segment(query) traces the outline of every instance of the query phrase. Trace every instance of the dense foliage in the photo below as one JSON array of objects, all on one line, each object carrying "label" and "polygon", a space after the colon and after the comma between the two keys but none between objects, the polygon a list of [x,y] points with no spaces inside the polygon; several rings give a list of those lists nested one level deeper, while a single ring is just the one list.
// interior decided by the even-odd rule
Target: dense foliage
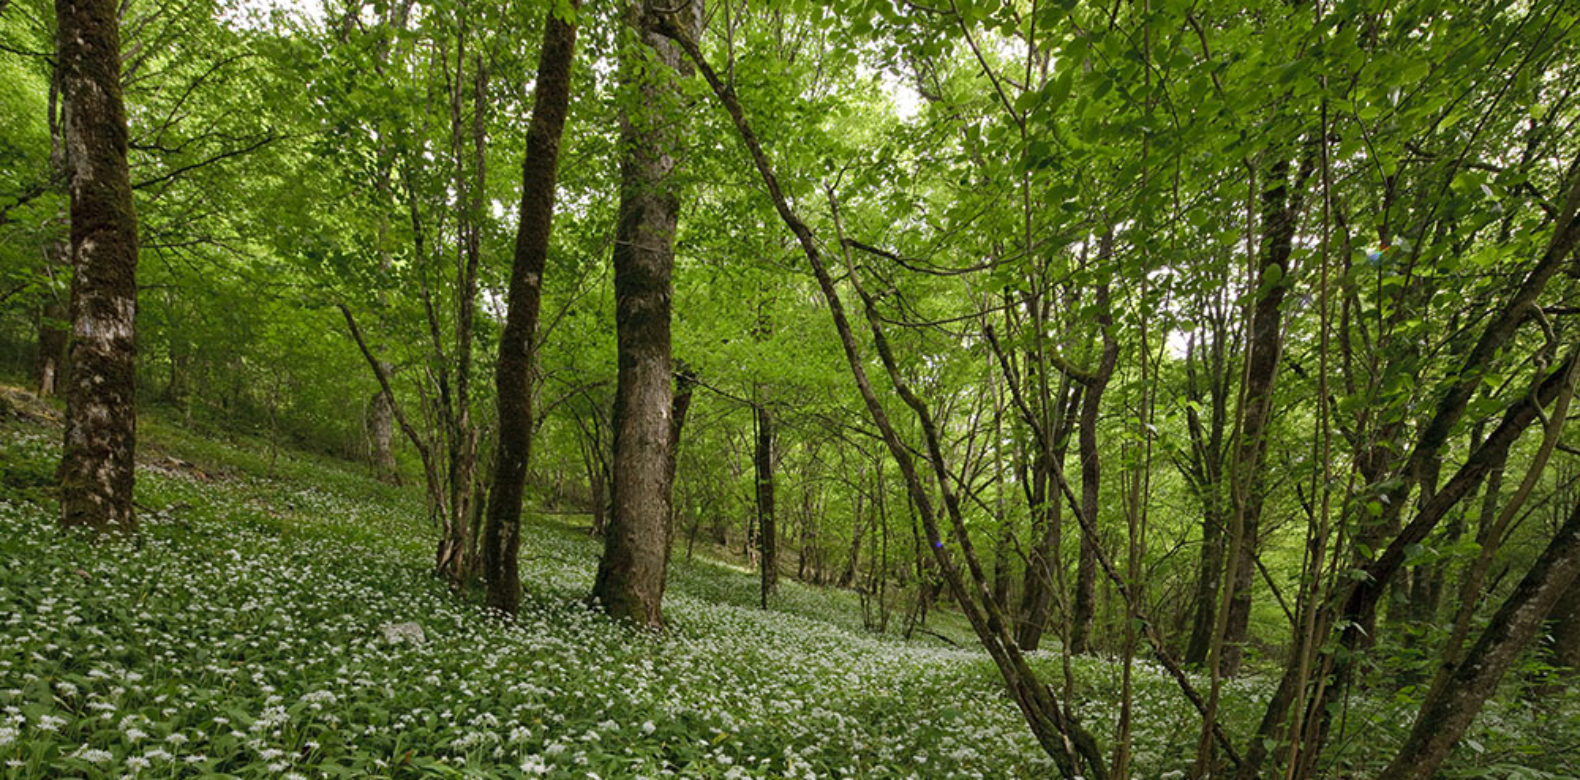
[{"label": "dense foliage", "polygon": [[[296,449],[359,464],[387,490],[352,479],[320,496],[309,485],[149,476],[139,485],[144,546],[96,548],[46,531],[54,487],[35,431],[5,450],[7,638],[40,637],[40,603],[73,616],[79,654],[107,653],[148,614],[171,647],[114,660],[150,680],[164,651],[204,681],[203,696],[160,690],[201,710],[234,672],[199,672],[221,658],[304,679],[249,682],[247,717],[284,705],[281,734],[224,739],[203,720],[150,719],[204,745],[201,769],[247,774],[264,749],[318,771],[394,771],[402,757],[565,768],[579,754],[601,775],[718,771],[716,759],[750,773],[1288,777],[1573,774],[1580,639],[1580,446],[1567,426],[1580,367],[1580,8],[1569,2],[1402,0],[1039,0],[494,3],[430,0],[287,4],[129,0],[120,16],[121,64],[138,230],[137,397],[188,436],[251,441],[264,477],[291,468]],[[69,374],[70,204],[54,9],[44,0],[0,0],[0,373],[47,396]],[[525,212],[541,40],[558,23],[577,32],[550,234],[530,352],[530,452],[521,583],[529,597],[516,629],[491,625],[474,603],[501,418],[494,383]],[[626,632],[564,603],[587,595],[597,554],[533,514],[621,534],[622,446],[674,460],[636,504],[669,526],[635,541],[676,560],[663,639]],[[675,389],[643,407],[673,443],[627,440],[633,296],[618,283],[646,195],[673,207],[672,272],[645,291],[668,304],[658,365]],[[124,764],[126,744],[66,720],[63,741],[8,725],[23,775]],[[58,672],[28,653],[4,669],[32,729],[51,707],[83,714],[95,661]],[[454,715],[406,735],[331,744],[320,712],[373,727],[417,709]],[[368,626],[417,616],[436,636],[426,650],[380,646]],[[231,602],[267,579],[281,623],[255,623]],[[131,612],[113,604],[177,571],[183,594]],[[389,690],[380,716],[340,685]],[[427,664],[443,692],[403,687]],[[576,726],[523,720],[536,706]],[[917,649],[937,631],[962,649]],[[449,588],[418,576],[424,554]],[[322,615],[319,639],[290,631]]]}]

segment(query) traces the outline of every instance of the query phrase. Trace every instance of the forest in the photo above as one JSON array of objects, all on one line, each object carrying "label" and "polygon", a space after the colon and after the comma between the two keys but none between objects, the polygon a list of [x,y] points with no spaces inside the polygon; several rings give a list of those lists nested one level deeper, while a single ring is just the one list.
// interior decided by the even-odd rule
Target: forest
[{"label": "forest", "polygon": [[1510,779],[1580,777],[1580,443],[1569,421],[1580,365],[1580,3],[1554,0],[0,0],[0,774],[6,777],[910,777]]}]

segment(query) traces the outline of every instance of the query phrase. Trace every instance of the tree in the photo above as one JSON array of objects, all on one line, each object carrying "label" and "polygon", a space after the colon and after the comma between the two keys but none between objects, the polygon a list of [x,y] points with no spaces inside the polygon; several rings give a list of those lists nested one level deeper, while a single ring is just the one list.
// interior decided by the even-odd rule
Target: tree
[{"label": "tree", "polygon": [[[673,419],[670,305],[679,199],[673,177],[682,125],[670,72],[683,69],[684,61],[676,46],[655,31],[652,20],[660,5],[652,0],[646,0],[628,10],[643,47],[622,49],[622,82],[628,93],[622,109],[620,208],[613,253],[619,373],[615,398],[612,511],[605,537],[605,546],[592,595],[611,616],[656,628],[662,626],[662,602],[672,535]],[[702,2],[695,0],[684,8],[687,27],[700,26]]]},{"label": "tree", "polygon": [[1380,776],[1380,780],[1430,780],[1504,675],[1541,628],[1547,616],[1580,574],[1580,505],[1578,505],[1508,599],[1500,607],[1474,647],[1453,670],[1450,681],[1423,704],[1405,744]]},{"label": "tree", "polygon": [[753,451],[754,492],[757,528],[757,546],[760,580],[760,608],[767,610],[770,596],[777,590],[778,568],[778,530],[775,496],[776,425],[772,408],[766,400],[759,400],[753,407],[754,422]]},{"label": "tree", "polygon": [[121,94],[121,59],[118,4],[110,0],[58,0],[57,5],[57,47],[65,116],[64,133],[69,174],[72,284],[70,313],[72,325],[71,370],[66,390],[68,408],[64,451],[60,467],[62,523],[67,526],[84,526],[130,533],[136,529],[133,501],[135,438],[135,335],[138,239],[127,154],[127,128]]},{"label": "tree", "polygon": [[483,569],[488,606],[512,618],[518,610],[521,589],[518,566],[522,504],[533,430],[531,376],[543,281],[553,217],[560,141],[568,111],[580,1],[572,0],[548,13],[540,51],[533,112],[527,135],[527,148],[522,167],[522,184],[515,252],[506,301],[508,308],[495,371],[499,429],[494,471],[482,541]]}]

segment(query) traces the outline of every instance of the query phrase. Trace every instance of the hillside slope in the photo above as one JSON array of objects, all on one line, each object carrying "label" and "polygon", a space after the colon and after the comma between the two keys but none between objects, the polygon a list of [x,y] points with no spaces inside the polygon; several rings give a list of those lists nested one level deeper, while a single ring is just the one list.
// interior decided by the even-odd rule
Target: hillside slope
[{"label": "hillside slope", "polygon": [[[137,542],[94,545],[56,532],[45,496],[57,447],[52,429],[12,425],[0,437],[4,490],[0,497],[0,766],[12,777],[166,775],[439,776],[993,776],[1045,774],[1045,762],[978,653],[866,635],[847,605],[796,583],[786,584],[789,612],[751,609],[753,578],[710,563],[678,564],[668,608],[674,628],[658,639],[619,628],[579,603],[592,577],[598,547],[582,535],[542,524],[526,534],[523,578],[530,592],[519,624],[502,625],[431,578],[421,513],[406,494],[328,468],[308,482],[314,463],[293,460],[276,481],[246,472],[246,454],[200,465],[159,453],[139,469],[143,532]],[[379,627],[404,621],[420,624],[425,642],[388,641]]]},{"label": "hillside slope", "polygon": [[[663,637],[632,632],[584,606],[600,546],[582,533],[541,521],[528,528],[522,558],[527,596],[519,623],[504,625],[430,576],[431,536],[415,493],[384,485],[333,461],[283,451],[276,463],[248,442],[230,446],[151,421],[145,425],[138,489],[143,529],[138,539],[97,544],[56,531],[50,496],[59,432],[45,416],[28,415],[0,424],[0,775],[16,778],[225,777],[1046,777],[1054,770],[1028,733],[984,654],[927,638],[912,642],[864,631],[853,595],[786,582],[772,612],[756,610],[756,577],[721,562],[676,560],[666,609],[672,627]],[[1182,777],[1198,724],[1169,681],[1142,662],[1137,674],[1137,777]],[[1083,658],[1073,662],[1081,716],[1095,727],[1117,720],[1118,664]],[[1232,682],[1225,716],[1249,723],[1266,695],[1264,682]],[[1354,707],[1374,735],[1398,728],[1409,702]],[[419,625],[421,641],[388,636],[386,626]],[[1362,767],[1384,743],[1379,739],[1351,755]],[[1050,680],[1062,679],[1054,655],[1038,654]]]}]

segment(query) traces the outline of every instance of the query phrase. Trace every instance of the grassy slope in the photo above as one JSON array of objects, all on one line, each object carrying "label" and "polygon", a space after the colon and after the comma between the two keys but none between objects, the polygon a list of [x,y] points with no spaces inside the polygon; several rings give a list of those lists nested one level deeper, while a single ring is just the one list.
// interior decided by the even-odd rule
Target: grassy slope
[{"label": "grassy slope", "polygon": [[[335,461],[283,452],[270,480],[266,447],[218,444],[154,422],[143,427],[146,457],[138,485],[144,530],[137,542],[93,545],[54,530],[48,491],[59,431],[36,423],[0,425],[0,775],[17,777],[228,776],[497,776],[1042,777],[1052,773],[981,654],[930,642],[908,643],[864,632],[852,596],[788,582],[773,612],[754,610],[756,577],[721,563],[676,561],[666,606],[673,628],[662,638],[634,634],[581,607],[599,550],[592,540],[558,525],[538,524],[525,533],[523,561],[528,598],[519,624],[502,626],[428,576],[430,537],[414,493],[379,484]],[[1176,776],[1194,739],[1194,720],[1168,682],[1143,665],[1138,678],[1138,777]],[[1114,723],[1117,668],[1084,658],[1074,668],[1083,694],[1079,712],[1088,724]],[[1252,682],[1230,689],[1229,716],[1249,724],[1263,689]],[[400,620],[421,623],[429,641],[420,645],[387,643],[377,627]],[[1378,707],[1368,718],[1404,715],[1405,708]]]}]

